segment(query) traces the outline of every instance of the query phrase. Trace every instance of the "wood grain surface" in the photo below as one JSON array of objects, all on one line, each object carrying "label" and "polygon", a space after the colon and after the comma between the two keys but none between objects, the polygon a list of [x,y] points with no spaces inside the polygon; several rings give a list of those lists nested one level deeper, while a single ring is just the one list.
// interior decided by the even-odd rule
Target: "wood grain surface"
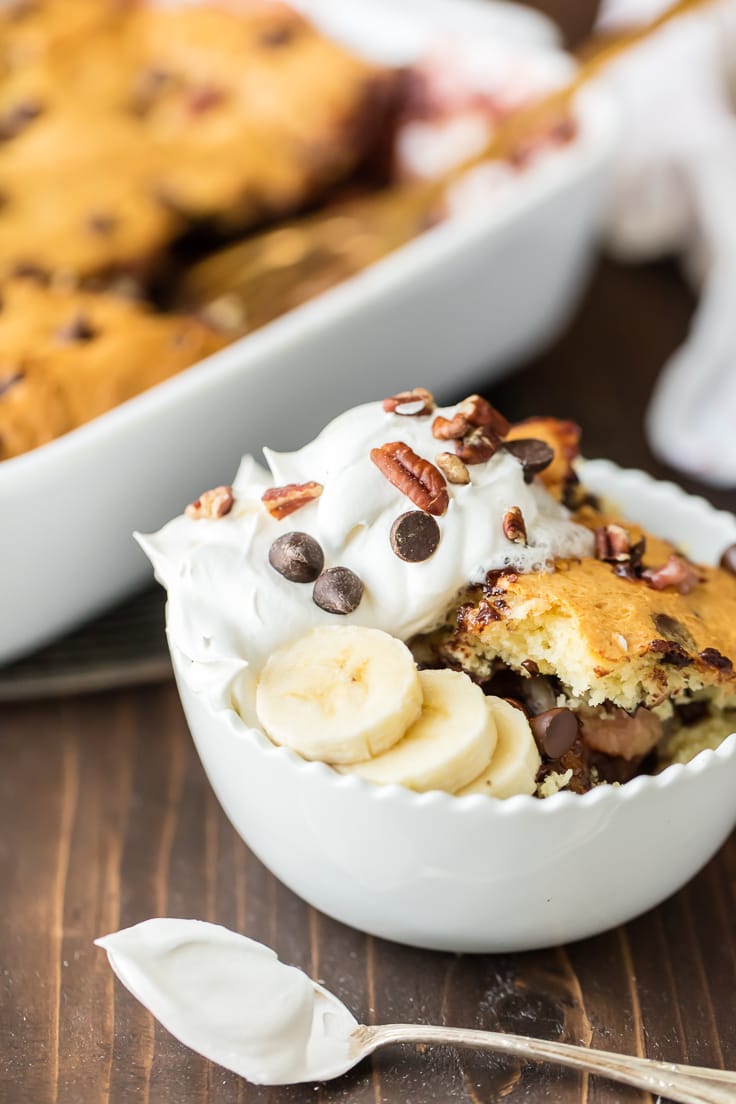
[{"label": "wood grain surface", "polygon": [[[447,1049],[386,1051],[331,1086],[259,1089],[198,1058],[161,1029],[114,979],[103,953],[92,946],[94,936],[160,913],[216,920],[273,945],[283,958],[302,967],[337,992],[364,1022],[419,1021],[516,1031],[669,1059],[736,1068],[736,842],[733,838],[690,885],[661,907],[621,929],[564,948],[520,955],[462,957],[414,950],[363,936],[313,911],[277,882],[245,848],[218,807],[193,750],[174,687],[169,681],[159,686],[3,706],[0,715],[0,1104],[128,1104],[338,1101],[356,1104],[428,1104],[439,1101],[622,1104],[649,1099],[636,1092],[560,1070]],[[495,388],[491,396],[513,418],[540,411],[574,417],[586,425],[586,452],[658,470],[642,441],[642,412],[659,364],[686,333],[692,302],[673,270],[666,265],[628,271],[606,263],[600,270],[579,316],[565,337],[543,358]],[[736,506],[736,495],[720,494],[721,505]]]}]

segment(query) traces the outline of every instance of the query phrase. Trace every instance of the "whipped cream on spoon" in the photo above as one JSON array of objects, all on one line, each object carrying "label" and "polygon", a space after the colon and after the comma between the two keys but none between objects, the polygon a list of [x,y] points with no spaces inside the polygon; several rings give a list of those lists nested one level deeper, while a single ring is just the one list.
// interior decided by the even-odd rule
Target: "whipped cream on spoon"
[{"label": "whipped cream on spoon", "polygon": [[571,1045],[497,1033],[426,1025],[362,1026],[336,997],[296,968],[283,964],[270,948],[218,925],[194,920],[155,918],[95,941],[107,952],[110,964],[122,983],[176,1038],[204,1056],[258,1084],[283,1084],[329,1080],[341,1075],[383,1045],[405,1042],[446,1044],[479,1048],[586,1070],[686,1104],[733,1104],[736,1074],[612,1054]]}]

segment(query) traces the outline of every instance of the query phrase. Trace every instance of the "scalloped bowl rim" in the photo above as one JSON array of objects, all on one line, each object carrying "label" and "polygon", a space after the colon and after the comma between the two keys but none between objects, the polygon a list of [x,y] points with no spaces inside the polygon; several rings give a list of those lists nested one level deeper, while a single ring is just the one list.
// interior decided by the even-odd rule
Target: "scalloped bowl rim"
[{"label": "scalloped bowl rim", "polygon": [[[717,748],[700,750],[688,763],[672,763],[657,774],[642,774],[621,785],[600,785],[581,795],[562,790],[543,799],[523,794],[503,798],[482,794],[459,796],[440,790],[416,792],[397,784],[380,785],[369,782],[356,774],[342,774],[323,761],[304,759],[288,747],[273,744],[262,730],[247,725],[233,707],[215,707],[203,695],[195,694],[217,725],[225,723],[238,740],[251,740],[260,753],[283,762],[285,768],[323,779],[337,790],[354,791],[363,800],[400,805],[410,808],[440,807],[451,815],[473,814],[487,816],[548,816],[572,806],[590,808],[605,803],[630,801],[654,789],[663,789],[687,776],[694,776],[718,767],[718,763],[736,756],[736,732],[727,735]],[[622,468],[608,460],[580,461],[580,469],[614,474],[625,482],[644,483],[667,496],[687,501],[689,507],[720,518],[732,528],[736,540],[736,518],[727,511],[712,506],[703,496],[690,494],[672,481],[658,480],[642,470]],[[183,669],[192,662],[169,640],[175,669]]]}]

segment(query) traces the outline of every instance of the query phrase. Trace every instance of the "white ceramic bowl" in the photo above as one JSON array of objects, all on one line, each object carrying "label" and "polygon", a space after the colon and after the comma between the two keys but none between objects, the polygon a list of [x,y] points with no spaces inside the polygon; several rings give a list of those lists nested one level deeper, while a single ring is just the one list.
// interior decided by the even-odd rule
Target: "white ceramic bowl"
[{"label": "white ceramic bowl", "polygon": [[[310,904],[341,921],[378,936],[423,947],[460,952],[504,952],[538,948],[588,936],[628,920],[659,903],[690,879],[714,853],[736,825],[736,735],[731,735],[716,752],[703,751],[688,765],[673,765],[657,776],[641,776],[621,787],[602,786],[582,796],[562,792],[541,801],[524,795],[503,801],[481,795],[458,798],[439,792],[418,795],[397,786],[374,786],[353,775],[341,775],[323,764],[304,761],[287,749],[272,745],[262,733],[246,727],[234,710],[214,711],[187,683],[187,660],[176,652],[173,657],[181,697],[198,752],[217,796],[239,834],[270,870]],[[584,465],[582,476],[589,488],[619,502],[629,517],[680,543],[698,560],[715,562],[723,548],[736,540],[736,519],[673,486],[598,460]]]},{"label": "white ceramic bowl", "polygon": [[[487,381],[548,343],[568,318],[578,298],[595,249],[602,200],[618,134],[617,115],[604,92],[590,88],[579,100],[580,136],[567,148],[520,175],[516,184],[471,218],[448,221],[369,269],[183,373],[48,445],[0,465],[0,663],[21,655],[129,594],[148,577],[148,564],[129,536],[134,527],[152,532],[204,488],[227,481],[244,449],[257,453],[265,442],[275,448],[296,449],[343,409],[420,379],[430,389],[459,391],[482,366]],[[547,46],[539,52],[548,25],[539,17],[484,0],[380,0],[351,0],[349,19],[340,5],[322,0],[301,0],[300,6],[367,53],[401,61],[438,40],[472,41],[475,49],[496,49],[504,27],[510,40],[531,43],[521,51],[559,74],[569,71],[570,59]]]}]

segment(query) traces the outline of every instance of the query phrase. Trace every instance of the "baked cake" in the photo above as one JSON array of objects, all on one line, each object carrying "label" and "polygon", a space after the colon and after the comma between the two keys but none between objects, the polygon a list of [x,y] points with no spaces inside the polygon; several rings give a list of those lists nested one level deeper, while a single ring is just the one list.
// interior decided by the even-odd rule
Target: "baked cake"
[{"label": "baked cake", "polygon": [[9,279],[1,288],[0,331],[0,460],[7,459],[52,440],[211,354],[225,343],[225,338],[195,318],[157,315],[147,307],[123,296],[43,286],[36,278]]},{"label": "baked cake", "polygon": [[620,783],[717,745],[736,725],[736,554],[727,554],[721,567],[695,565],[684,551],[630,523],[586,492],[575,473],[579,431],[571,422],[535,418],[514,427],[480,395],[470,396],[455,408],[437,409],[428,390],[416,388],[346,412],[301,450],[283,456],[266,450],[270,475],[246,457],[233,485],[206,492],[160,532],[141,540],[168,592],[168,633],[173,648],[187,660],[187,678],[219,708],[235,708],[248,726],[259,727],[273,742],[376,783],[469,794],[549,796],[564,788],[580,794],[602,783]]},{"label": "baked cake", "polygon": [[16,0],[0,12],[0,276],[30,267],[88,278],[122,270],[148,274],[167,248],[193,222],[206,219],[230,228],[244,228],[311,203],[354,170],[373,143],[396,86],[398,74],[358,58],[323,36],[297,12],[271,0],[248,0],[240,5],[184,4],[173,7],[99,0]]}]

